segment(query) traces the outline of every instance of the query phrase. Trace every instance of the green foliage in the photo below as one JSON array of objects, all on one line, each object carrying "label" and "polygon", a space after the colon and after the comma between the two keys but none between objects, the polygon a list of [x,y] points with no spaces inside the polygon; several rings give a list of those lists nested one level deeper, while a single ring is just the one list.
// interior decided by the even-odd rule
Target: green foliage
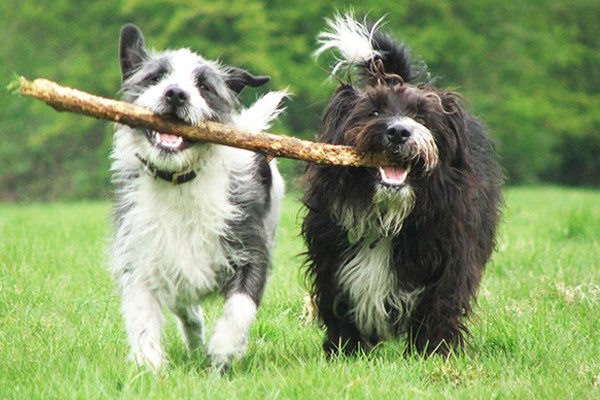
[{"label": "green foliage", "polygon": [[[305,293],[300,272],[302,244],[297,217],[299,205],[289,195],[285,202],[275,250],[275,263],[257,320],[252,329],[248,356],[224,377],[207,369],[203,355],[187,356],[172,318],[167,318],[164,344],[172,362],[159,377],[126,363],[128,350],[116,290],[106,268],[109,207],[107,203],[70,203],[35,205],[0,204],[0,380],[0,399],[87,399],[108,398],[131,399],[311,399],[324,398],[375,399],[401,398],[450,399],[597,399],[600,393],[600,318],[600,249],[598,233],[600,229],[600,193],[594,191],[520,187],[508,190],[506,210],[494,259],[487,267],[479,298],[478,317],[468,323],[474,335],[467,353],[450,359],[405,357],[403,343],[385,343],[367,357],[326,360],[321,349],[322,331],[301,319]],[[209,330],[220,313],[222,302],[215,298],[204,306]]]},{"label": "green foliage", "polygon": [[[498,144],[508,176],[513,183],[545,181],[600,186],[600,161],[597,150],[600,139],[600,40],[600,3],[595,0],[544,0],[495,2],[487,0],[418,0],[393,3],[369,0],[355,7],[356,15],[369,14],[373,19],[387,14],[387,27],[412,48],[415,58],[426,61],[433,75],[441,77],[440,84],[463,93],[472,109],[488,124]],[[0,24],[3,40],[0,44],[0,74],[6,87],[14,73],[31,78],[44,77],[100,95],[117,97],[120,83],[117,55],[117,42],[120,26],[129,21],[138,24],[146,34],[149,45],[158,49],[185,46],[227,63],[240,65],[256,73],[272,75],[268,89],[290,88],[294,95],[284,116],[273,130],[311,139],[318,128],[320,113],[335,86],[326,82],[328,58],[314,62],[315,36],[324,26],[323,19],[344,6],[321,0],[302,3],[278,0],[206,0],[202,1],[180,0],[165,2],[156,0],[92,1],[83,5],[70,0],[56,0],[49,2],[9,0],[0,4]],[[108,158],[111,140],[111,124],[71,114],[59,114],[33,100],[0,93],[1,142],[0,199],[65,199],[103,197],[108,193]],[[262,93],[262,89],[244,93],[246,103]],[[285,163],[292,174],[298,167]]]}]

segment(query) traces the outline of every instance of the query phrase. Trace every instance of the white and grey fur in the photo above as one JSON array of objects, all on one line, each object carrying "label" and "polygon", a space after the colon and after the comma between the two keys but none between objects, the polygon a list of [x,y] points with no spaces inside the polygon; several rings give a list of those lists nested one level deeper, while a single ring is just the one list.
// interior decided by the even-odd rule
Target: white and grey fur
[{"label": "white and grey fur", "polygon": [[[284,184],[274,161],[268,162],[265,157],[248,151],[209,143],[193,142],[168,134],[117,125],[112,154],[112,173],[115,190],[114,229],[111,253],[111,270],[117,280],[122,300],[122,309],[133,361],[159,370],[166,359],[161,343],[164,307],[173,312],[178,319],[181,333],[190,352],[204,346],[205,330],[200,301],[210,293],[221,290],[225,297],[224,310],[206,347],[209,360],[217,368],[226,367],[245,353],[250,328],[255,319],[266,281],[284,188]],[[242,69],[224,66],[186,49],[157,52],[146,50],[141,30],[130,24],[121,29],[120,50],[124,99],[159,114],[191,125],[210,120],[257,132],[265,129],[280,112],[280,102],[288,94],[284,91],[268,93],[246,109],[240,109],[237,94],[246,86],[261,86],[269,77],[256,77]]]}]

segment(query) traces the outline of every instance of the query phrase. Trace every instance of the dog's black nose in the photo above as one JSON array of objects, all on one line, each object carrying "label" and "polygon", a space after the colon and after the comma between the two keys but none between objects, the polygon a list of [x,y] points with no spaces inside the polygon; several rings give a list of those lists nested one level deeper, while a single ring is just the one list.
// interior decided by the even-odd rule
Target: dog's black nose
[{"label": "dog's black nose", "polygon": [[171,106],[175,107],[179,107],[183,105],[188,101],[189,97],[188,92],[174,85],[171,85],[166,88],[164,92],[164,96],[166,100]]},{"label": "dog's black nose", "polygon": [[409,127],[404,124],[400,123],[395,124],[390,126],[386,133],[388,139],[391,144],[398,145],[404,144],[411,136],[411,131]]}]

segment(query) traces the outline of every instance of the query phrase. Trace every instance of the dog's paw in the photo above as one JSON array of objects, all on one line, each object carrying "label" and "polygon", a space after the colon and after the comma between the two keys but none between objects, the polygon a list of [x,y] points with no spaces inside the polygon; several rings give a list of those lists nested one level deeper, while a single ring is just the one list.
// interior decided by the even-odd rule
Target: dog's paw
[{"label": "dog's paw", "polygon": [[230,369],[233,362],[242,358],[246,351],[248,339],[247,336],[242,338],[229,335],[224,332],[216,332],[210,341],[207,347],[207,354],[212,368],[224,372]]},{"label": "dog's paw", "polygon": [[152,349],[145,349],[145,351],[137,350],[139,351],[134,351],[129,355],[128,360],[129,362],[133,363],[139,367],[147,367],[156,373],[160,371],[168,361],[166,359],[160,350]]},{"label": "dog's paw", "polygon": [[215,355],[213,354],[208,354],[210,368],[214,371],[219,373],[224,374],[231,370],[233,363],[235,359],[235,356],[228,354]]},{"label": "dog's paw", "polygon": [[323,343],[323,349],[325,352],[328,359],[340,356],[350,357],[353,356],[359,356],[367,354],[373,346],[366,341],[360,338],[344,338],[340,337],[335,340],[325,339]]}]

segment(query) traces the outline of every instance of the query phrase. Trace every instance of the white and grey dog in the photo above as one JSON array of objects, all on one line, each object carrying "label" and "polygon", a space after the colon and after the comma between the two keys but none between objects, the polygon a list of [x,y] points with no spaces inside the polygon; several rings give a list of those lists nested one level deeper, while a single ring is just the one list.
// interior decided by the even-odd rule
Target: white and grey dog
[{"label": "white and grey dog", "polygon": [[[183,338],[190,351],[204,346],[205,331],[200,300],[210,293],[221,290],[225,297],[224,313],[216,323],[206,350],[211,363],[218,368],[226,367],[245,353],[250,328],[255,318],[265,285],[285,185],[274,162],[269,162],[264,156],[247,151],[204,142],[196,142],[168,133],[117,125],[112,156],[112,171],[115,190],[114,225],[111,269],[119,285],[125,322],[134,362],[159,369],[166,360],[161,344],[163,308],[169,309],[176,315]],[[157,52],[146,50],[142,32],[130,23],[122,28],[120,39],[120,60],[123,82],[122,92],[126,101],[145,107],[157,114],[192,125],[209,120],[253,131],[263,131],[281,111],[280,103],[286,95],[285,91],[268,93],[246,109],[241,109],[237,95],[246,86],[257,87],[267,82],[270,77],[257,77],[242,69],[224,66],[186,49]]]}]

